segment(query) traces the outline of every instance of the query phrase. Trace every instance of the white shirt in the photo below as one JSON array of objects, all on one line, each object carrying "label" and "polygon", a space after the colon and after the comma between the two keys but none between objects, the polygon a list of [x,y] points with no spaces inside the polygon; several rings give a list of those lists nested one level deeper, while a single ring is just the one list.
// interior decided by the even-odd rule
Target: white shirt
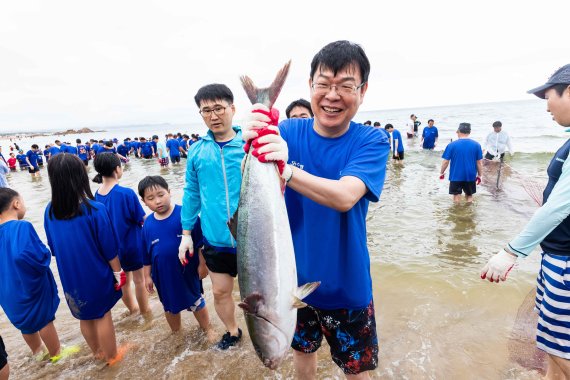
[{"label": "white shirt", "polygon": [[511,154],[514,152],[512,147],[510,138],[506,132],[502,131],[495,133],[497,132],[492,132],[487,135],[486,142],[486,149],[490,154],[494,156],[499,155],[504,153],[508,150]]}]

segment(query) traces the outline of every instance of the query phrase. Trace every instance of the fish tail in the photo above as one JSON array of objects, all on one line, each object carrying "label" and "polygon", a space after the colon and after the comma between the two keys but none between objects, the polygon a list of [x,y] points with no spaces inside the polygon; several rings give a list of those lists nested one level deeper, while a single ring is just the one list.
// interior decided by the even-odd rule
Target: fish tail
[{"label": "fish tail", "polygon": [[272,84],[266,88],[259,88],[253,83],[252,79],[245,75],[240,77],[242,85],[248,97],[252,104],[260,103],[270,108],[273,106],[284,84],[288,74],[291,62],[289,60],[277,74]]}]

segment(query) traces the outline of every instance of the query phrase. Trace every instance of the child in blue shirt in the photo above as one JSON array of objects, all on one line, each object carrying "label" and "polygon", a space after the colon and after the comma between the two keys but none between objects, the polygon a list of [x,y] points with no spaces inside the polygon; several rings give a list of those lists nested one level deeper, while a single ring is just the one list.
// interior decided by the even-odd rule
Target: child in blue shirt
[{"label": "child in blue shirt", "polygon": [[57,287],[52,273],[49,267],[51,256],[49,251],[39,238],[32,224],[27,221],[23,220],[26,210],[23,200],[15,190],[0,187],[0,304],[11,323],[20,330],[33,355],[40,360],[58,356],[61,348],[59,338],[53,322],[60,301],[57,292]]},{"label": "child in blue shirt", "polygon": [[181,206],[171,203],[171,197],[167,182],[161,176],[148,176],[139,182],[138,189],[139,194],[144,202],[153,212],[147,218],[143,227],[143,242],[145,250],[144,262],[145,282],[147,289],[151,294],[154,290],[152,285],[155,284],[165,311],[165,317],[172,331],[177,332],[181,327],[181,311],[186,310],[193,312],[202,330],[206,333],[208,340],[213,341],[216,335],[210,325],[209,316],[202,293],[202,283],[201,279],[207,275],[206,265],[199,257],[198,250],[204,244],[199,219],[195,224],[191,232],[194,243],[194,253],[183,266],[178,259],[178,248],[181,238]]},{"label": "child in blue shirt", "polygon": [[89,186],[89,180],[85,166],[77,155],[59,154],[49,158],[48,173],[52,194],[51,202],[46,207],[44,218],[44,226],[49,246],[56,259],[59,275],[67,302],[73,316],[80,320],[81,331],[88,345],[96,357],[105,359],[109,363],[118,360],[114,326],[110,310],[122,296],[121,287],[126,283],[126,276],[120,265],[118,239],[104,204],[95,201]]},{"label": "child in blue shirt", "polygon": [[[138,313],[147,314],[150,310],[148,303],[148,297],[144,284],[143,263],[142,230],[145,214],[136,194],[132,189],[120,186],[118,183],[123,173],[120,159],[115,154],[105,153],[97,155],[94,161],[94,168],[98,173],[92,181],[103,184],[95,193],[95,200],[102,203],[106,206],[109,216],[117,234],[120,247],[119,256],[121,264],[127,275],[127,280],[122,290],[123,294],[122,299],[130,314]],[[134,280],[136,301],[132,297],[130,283]]]}]

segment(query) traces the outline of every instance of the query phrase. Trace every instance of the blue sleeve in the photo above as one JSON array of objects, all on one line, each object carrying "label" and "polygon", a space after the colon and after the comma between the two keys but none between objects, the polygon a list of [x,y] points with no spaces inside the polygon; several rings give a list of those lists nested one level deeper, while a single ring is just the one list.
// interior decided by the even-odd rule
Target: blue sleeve
[{"label": "blue sleeve", "polygon": [[144,226],[143,227],[142,239],[143,251],[143,265],[145,266],[149,266],[152,262],[152,258],[150,250],[150,246],[148,241],[147,234],[148,227]]},{"label": "blue sleeve", "polygon": [[118,256],[119,248],[119,240],[111,222],[110,218],[106,209],[103,204],[98,204],[91,211],[92,213],[92,221],[94,225],[95,237],[95,241],[97,241],[99,246],[99,251],[108,262]]},{"label": "blue sleeve", "polygon": [[194,148],[190,151],[187,162],[186,179],[183,196],[182,205],[181,216],[182,230],[191,230],[192,226],[196,223],[196,219],[200,210],[201,203],[199,185],[194,164],[199,146],[195,144]]},{"label": "blue sleeve", "polygon": [[435,137],[438,138],[439,137],[438,130],[436,127],[435,132]]},{"label": "blue sleeve", "polygon": [[442,155],[442,158],[446,160],[450,160],[451,158],[451,152],[453,148],[450,143],[449,145],[447,145]]},{"label": "blue sleeve", "polygon": [[518,236],[508,244],[510,249],[519,256],[525,257],[531,253],[537,245],[543,241],[556,227],[570,215],[570,160],[566,160],[562,168],[562,172],[547,201],[543,206],[539,208]]},{"label": "blue sleeve", "polygon": [[365,197],[372,202],[378,202],[385,179],[386,168],[390,147],[386,136],[377,130],[373,130],[372,133],[364,134],[361,145],[349,159],[349,161],[345,167],[340,173],[340,177],[349,176],[353,176],[362,180],[368,189],[368,191]]},{"label": "blue sleeve", "polygon": [[482,153],[482,149],[480,144],[477,144],[477,160],[481,160],[483,158]]},{"label": "blue sleeve", "polygon": [[24,269],[28,273],[37,275],[45,272],[49,270],[50,258],[51,260],[50,252],[40,239],[31,223],[24,221],[21,228],[21,236],[18,236],[18,240],[24,243],[24,248],[22,254],[18,259],[20,269]]},{"label": "blue sleeve", "polygon": [[44,212],[44,228],[46,235],[48,245],[51,251],[53,256],[55,256],[55,254],[52,243],[50,231],[48,227],[49,224],[47,220],[48,220],[49,216],[49,211],[51,203],[48,203]]},{"label": "blue sleeve", "polygon": [[426,132],[426,128],[424,127],[422,131],[422,138],[424,138],[426,133],[424,132]]},{"label": "blue sleeve", "polygon": [[130,209],[131,209],[132,222],[135,224],[142,224],[144,221],[145,212],[141,205],[135,192],[131,190],[130,193],[131,205]]}]

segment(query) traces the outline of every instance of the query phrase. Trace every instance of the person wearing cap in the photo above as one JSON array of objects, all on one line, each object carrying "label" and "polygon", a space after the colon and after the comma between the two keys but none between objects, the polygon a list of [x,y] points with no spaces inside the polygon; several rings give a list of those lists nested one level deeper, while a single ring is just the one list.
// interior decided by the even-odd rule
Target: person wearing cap
[{"label": "person wearing cap", "polygon": [[[570,150],[570,138],[556,152],[549,165],[547,171],[549,180],[543,193],[543,203],[517,237],[511,241],[488,261],[481,272],[481,278],[494,282],[505,281],[517,258],[526,258],[539,244],[542,251],[541,267],[537,277],[536,309],[538,310],[537,347],[547,353],[548,363],[547,379],[570,378],[570,288],[568,279],[570,263],[570,161],[568,157]],[[570,127],[570,63],[556,71],[545,84],[527,92],[547,100],[547,110],[561,127]]]},{"label": "person wearing cap", "polygon": [[514,153],[509,135],[504,131],[502,131],[502,123],[499,121],[495,121],[492,126],[494,131],[488,134],[486,138],[486,150],[485,159],[492,160],[496,157],[500,156],[501,161],[502,160],[506,151],[508,151],[511,156]]},{"label": "person wearing cap", "polygon": [[443,160],[440,172],[440,179],[444,179],[446,169],[450,165],[450,171],[449,178],[450,182],[449,187],[449,194],[453,195],[453,199],[456,203],[460,201],[462,192],[465,193],[465,198],[467,202],[472,202],[473,196],[476,192],[476,186],[481,182],[482,164],[482,149],[480,144],[470,138],[471,127],[471,123],[460,123],[457,131],[458,139],[447,145],[442,156]]}]

